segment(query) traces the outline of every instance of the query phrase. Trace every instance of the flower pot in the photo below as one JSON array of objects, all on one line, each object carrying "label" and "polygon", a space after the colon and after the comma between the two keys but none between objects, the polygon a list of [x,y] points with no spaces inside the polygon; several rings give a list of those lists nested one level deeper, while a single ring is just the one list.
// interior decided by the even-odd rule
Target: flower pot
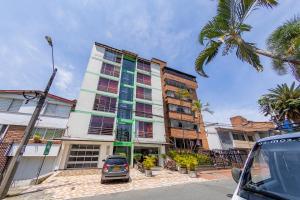
[{"label": "flower pot", "polygon": [[179,171],[180,171],[180,166],[176,164],[176,170]]},{"label": "flower pot", "polygon": [[152,170],[145,170],[145,176],[148,177],[152,177]]},{"label": "flower pot", "polygon": [[185,168],[180,167],[179,172],[182,174],[187,174],[187,169]]},{"label": "flower pot", "polygon": [[189,176],[189,177],[193,178],[197,178],[197,174],[196,171],[190,171],[188,172]]}]

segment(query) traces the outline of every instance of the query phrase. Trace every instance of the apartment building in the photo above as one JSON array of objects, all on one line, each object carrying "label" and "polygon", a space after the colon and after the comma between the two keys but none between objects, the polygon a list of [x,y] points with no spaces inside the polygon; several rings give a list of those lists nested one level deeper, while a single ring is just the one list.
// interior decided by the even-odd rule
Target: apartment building
[{"label": "apartment building", "polygon": [[[35,178],[44,156],[43,153],[48,140],[54,141],[48,156],[47,154],[43,167],[41,171],[41,176],[58,168],[57,158],[60,148],[60,139],[63,135],[67,127],[67,123],[71,109],[75,106],[76,101],[63,98],[52,94],[48,94],[45,105],[35,126],[29,143],[26,147],[15,175],[14,180],[25,180]],[[36,93],[35,91],[18,90],[0,90],[0,170],[1,174],[12,156],[14,155],[24,134],[25,129],[28,124],[37,104],[38,98],[27,101],[22,94],[25,94],[31,98],[35,97]],[[39,134],[41,138],[38,142],[33,140],[34,134]]]},{"label": "apartment building", "polygon": [[[166,118],[165,126],[167,138],[168,143],[170,148],[174,148],[187,149],[196,151],[200,149],[208,149],[208,144],[205,131],[202,117],[201,112],[193,109],[193,103],[198,100],[196,90],[198,86],[195,76],[167,67],[166,68],[166,64],[161,68],[162,76],[163,96],[164,102],[165,120]],[[188,94],[188,96],[181,96],[179,91],[186,91]]]},{"label": "apartment building", "polygon": [[68,125],[68,136],[63,137],[62,151],[59,156],[60,162],[60,169],[83,168],[97,167],[101,168],[107,155],[114,154],[121,154],[127,157],[131,164],[133,164],[133,158],[135,154],[152,155],[157,155],[165,153],[165,130],[164,125],[161,72],[161,63],[156,59],[148,60],[140,57],[136,54],[128,51],[116,49],[96,42],[93,46],[80,91],[79,96],[75,110],[71,113]]},{"label": "apartment building", "polygon": [[271,122],[258,122],[250,121],[245,118],[241,116],[235,116],[230,118],[231,126],[218,126],[218,125],[207,127],[208,140],[210,149],[221,149],[225,150],[232,149],[246,150],[248,151],[252,148],[256,141],[262,138],[275,135],[281,133],[275,130],[275,125]]}]

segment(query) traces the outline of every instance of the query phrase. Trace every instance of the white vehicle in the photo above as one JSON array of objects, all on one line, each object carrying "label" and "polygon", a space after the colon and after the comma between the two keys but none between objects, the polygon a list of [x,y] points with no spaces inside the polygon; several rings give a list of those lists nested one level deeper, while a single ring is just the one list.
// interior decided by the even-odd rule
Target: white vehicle
[{"label": "white vehicle", "polygon": [[233,178],[238,184],[238,185],[233,195],[232,200],[264,200],[268,199],[272,200],[276,199],[283,200],[300,200],[300,132],[294,133],[270,137],[259,140],[254,146],[248,157],[243,170],[236,168],[231,169]]}]

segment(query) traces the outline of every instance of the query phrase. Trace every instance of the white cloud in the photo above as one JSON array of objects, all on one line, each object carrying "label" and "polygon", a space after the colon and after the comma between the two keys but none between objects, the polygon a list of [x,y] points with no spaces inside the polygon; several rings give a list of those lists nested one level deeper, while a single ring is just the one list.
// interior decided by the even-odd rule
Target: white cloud
[{"label": "white cloud", "polygon": [[[55,85],[59,90],[64,91],[69,87],[73,80],[74,75],[73,74],[71,70],[65,69],[68,67],[56,67],[58,68],[57,75],[55,82]],[[70,68],[72,68],[71,66]]]}]

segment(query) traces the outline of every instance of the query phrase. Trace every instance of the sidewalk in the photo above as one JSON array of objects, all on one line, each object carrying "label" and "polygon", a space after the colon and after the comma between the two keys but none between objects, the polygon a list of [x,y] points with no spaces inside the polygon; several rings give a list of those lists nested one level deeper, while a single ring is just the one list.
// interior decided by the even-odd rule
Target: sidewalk
[{"label": "sidewalk", "polygon": [[116,181],[106,184],[100,184],[101,174],[100,170],[96,169],[91,169],[87,170],[67,170],[58,172],[39,185],[24,188],[20,195],[7,198],[5,199],[13,200],[26,199],[30,200],[41,199],[69,199],[81,197],[95,196],[97,195],[121,192],[127,191],[161,187],[194,182],[200,182],[222,178],[226,178],[227,172],[220,170],[217,172],[209,171],[211,172],[201,172],[199,178],[191,178],[186,174],[180,174],[180,173],[162,169],[162,170],[153,172],[154,176],[152,177],[147,177],[135,169],[131,169],[130,175],[132,180],[128,183],[116,182]]}]

